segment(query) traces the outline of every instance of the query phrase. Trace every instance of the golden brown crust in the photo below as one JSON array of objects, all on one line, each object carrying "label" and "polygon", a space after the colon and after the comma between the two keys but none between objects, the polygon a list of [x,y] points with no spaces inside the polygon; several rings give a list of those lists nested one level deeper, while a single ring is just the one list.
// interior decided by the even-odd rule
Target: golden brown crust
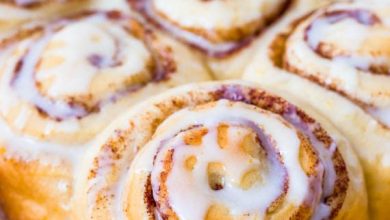
[{"label": "golden brown crust", "polygon": [[0,176],[1,180],[0,189],[0,204],[2,204],[6,215],[8,219],[22,220],[23,219],[39,219],[62,218],[69,215],[70,203],[70,198],[72,194],[71,185],[72,178],[70,175],[70,166],[65,164],[61,166],[57,167],[43,165],[40,161],[33,161],[27,162],[17,159],[7,159],[0,157]]}]

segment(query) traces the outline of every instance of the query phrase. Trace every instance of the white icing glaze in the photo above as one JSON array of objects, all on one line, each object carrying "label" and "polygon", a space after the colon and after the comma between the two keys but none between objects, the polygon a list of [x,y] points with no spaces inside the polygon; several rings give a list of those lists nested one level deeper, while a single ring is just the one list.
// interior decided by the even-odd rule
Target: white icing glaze
[{"label": "white icing glaze", "polygon": [[[77,135],[84,125],[78,118],[89,114],[85,104],[89,107],[99,107],[111,104],[112,100],[118,100],[122,94],[124,88],[128,89],[132,85],[136,86],[151,79],[151,70],[152,56],[144,41],[134,36],[122,26],[127,20],[110,20],[105,13],[97,13],[76,19],[64,19],[50,23],[40,24],[46,29],[41,33],[37,33],[6,48],[1,52],[0,99],[2,116],[16,132],[23,132],[31,126],[31,122],[37,115],[37,109],[48,115],[48,119],[43,118],[44,125],[40,128],[45,137],[49,137],[56,132],[73,135]],[[15,72],[16,66],[20,66],[19,71]],[[34,28],[36,24],[29,27]],[[76,100],[76,104],[71,102]]]},{"label": "white icing glaze", "polygon": [[[312,24],[307,33],[309,46],[313,49],[316,49],[322,43],[329,43],[345,51],[351,52],[351,56],[345,55],[346,56],[340,55],[333,58],[334,62],[344,63],[349,66],[361,69],[362,70],[369,71],[370,64],[384,64],[389,63],[389,57],[378,55],[374,53],[368,54],[358,54],[364,52],[364,44],[368,43],[368,39],[373,36],[373,34],[377,35],[378,39],[383,38],[390,38],[390,30],[386,29],[383,30],[377,27],[372,27],[358,24],[353,18],[344,19],[336,23],[332,23],[332,18],[317,18]],[[342,37],[334,33],[342,33],[343,33]],[[359,13],[365,15],[366,18],[368,13]]]},{"label": "white icing glaze", "polygon": [[[263,22],[263,24],[259,24],[260,28],[264,25],[265,21],[278,12],[287,1],[282,0],[274,1],[264,0],[260,1],[246,0],[245,2],[227,1],[202,1],[196,0],[184,1],[174,0],[174,2],[169,3],[162,1],[147,0],[140,1],[144,8],[146,14],[174,36],[200,48],[212,56],[224,54],[238,47],[236,41],[226,41],[215,43],[195,33],[186,30],[185,28],[194,28],[208,32],[220,29],[223,30],[229,30],[233,27],[242,27],[245,23],[257,21]],[[202,14],[198,16],[189,16],[187,15],[195,13]]]},{"label": "white icing glaze", "polygon": [[[58,100],[54,103],[48,99],[43,97],[35,87],[34,82],[34,73],[37,80],[42,82],[49,81],[47,92],[50,97],[59,98],[65,97],[69,95],[86,95],[90,94],[92,89],[94,93],[102,93],[101,89],[109,89],[119,83],[118,81],[125,80],[132,75],[138,74],[145,69],[147,62],[151,59],[150,55],[142,42],[135,38],[133,38],[119,26],[113,25],[102,16],[94,16],[75,23],[71,23],[54,35],[48,27],[44,37],[30,47],[26,56],[19,74],[20,76],[15,88],[21,98],[38,106],[53,116],[64,118],[70,115],[83,115],[87,113],[82,108],[71,107],[64,101]],[[49,65],[55,65],[48,68],[38,68],[37,73],[34,71],[39,59],[42,64],[48,59]],[[99,56],[99,67],[94,66],[88,60],[88,56],[95,56]],[[122,63],[118,66],[114,66],[114,56],[118,56]],[[61,60],[60,64],[53,63],[52,58],[56,58]],[[119,75],[117,77],[107,77],[107,73]],[[123,53],[115,54],[117,49]],[[58,47],[50,50],[50,42],[52,47]],[[74,33],[80,34],[80,37]],[[122,52],[126,50],[126,54]]]},{"label": "white icing glaze", "polygon": [[246,24],[252,21],[266,17],[267,13],[271,13],[277,10],[277,8],[286,2],[283,0],[250,0],[236,1],[232,0],[220,1],[210,0],[212,1],[190,0],[185,1],[179,0],[171,0],[168,2],[164,0],[151,0],[152,4],[157,13],[161,13],[169,19],[177,23],[182,26],[187,27],[200,28],[208,30],[219,29],[219,28],[226,29],[233,27],[238,27]]},{"label": "white icing glaze", "polygon": [[147,1],[146,8],[145,8],[149,16],[150,16],[166,29],[174,35],[177,36],[182,39],[186,39],[189,42],[196,45],[199,45],[200,47],[210,51],[210,53],[218,53],[220,52],[229,50],[235,47],[235,43],[233,42],[229,42],[217,44],[214,44],[203,38],[202,37],[190,32],[184,30],[176,26],[171,24],[167,21],[154,13],[152,9],[152,7],[149,1]]},{"label": "white icing glaze", "polygon": [[[272,166],[267,172],[266,176],[262,177],[267,180],[264,185],[256,185],[248,190],[244,190],[239,187],[241,177],[245,174],[245,171],[259,163],[259,161],[251,162],[250,157],[247,155],[237,153],[237,149],[231,148],[227,150],[221,150],[216,142],[216,132],[213,130],[203,138],[204,143],[200,149],[188,147],[180,149],[185,147],[178,147],[175,151],[175,155],[174,159],[176,166],[174,166],[167,183],[168,189],[170,193],[170,203],[180,218],[185,219],[192,217],[198,219],[202,219],[210,206],[213,204],[223,204],[229,208],[232,215],[239,215],[245,213],[264,213],[269,204],[277,198],[283,187],[283,171],[277,166]],[[207,179],[207,168],[208,162],[222,162],[226,168],[225,185],[224,189],[219,191],[214,191],[208,186]],[[184,166],[179,165],[185,163],[185,159],[191,155],[196,155],[198,160],[197,165],[191,173],[185,170]],[[189,198],[197,202],[190,206],[186,202]],[[154,168],[153,173],[159,174],[159,166]],[[178,144],[169,142],[166,144],[180,145],[180,139]],[[152,175],[153,180],[158,182],[157,177]],[[158,161],[164,158],[157,158]]]},{"label": "white icing glaze", "polygon": [[[343,48],[346,48],[350,50],[354,50],[358,49],[360,45],[364,42],[364,38],[366,38],[369,34],[369,28],[361,25],[356,25],[356,21],[352,19],[346,19],[342,21],[332,25],[330,20],[325,18],[318,18],[312,23],[311,28],[307,33],[308,37],[308,42],[311,48],[317,48],[321,42],[333,42],[343,46]],[[341,32],[343,33],[342,37],[333,33],[339,33]]]},{"label": "white icing glaze", "polygon": [[[17,95],[23,99],[33,103],[50,113],[54,116],[55,115],[64,116],[71,115],[74,110],[69,107],[66,103],[60,101],[53,103],[50,100],[46,99],[40,95],[34,84],[34,69],[40,57],[40,53],[45,47],[47,42],[50,38],[52,34],[46,33],[44,37],[40,40],[36,42],[30,47],[29,52],[26,57],[23,61],[23,66],[20,71],[20,77],[18,81],[15,85],[15,90],[17,91]],[[82,109],[76,109],[75,112],[76,115],[81,115],[85,113]],[[63,82],[61,86],[66,86]],[[8,95],[6,93],[2,95]]]},{"label": "white icing glaze", "polygon": [[[317,78],[327,85],[336,86],[338,91],[341,91],[347,95],[349,99],[356,100],[364,104],[362,107],[369,112],[381,123],[390,127],[389,121],[386,118],[389,113],[390,99],[390,91],[388,86],[390,82],[390,78],[386,74],[380,75],[372,72],[372,66],[382,66],[388,68],[388,64],[390,59],[388,46],[385,39],[390,39],[390,26],[385,21],[390,15],[390,8],[382,3],[373,3],[369,4],[361,2],[356,3],[342,4],[337,4],[328,9],[320,10],[306,21],[299,25],[287,41],[286,58],[290,64],[301,70],[301,74]],[[359,12],[354,12],[353,16],[344,14],[324,17],[325,10],[328,14],[334,11],[348,12],[355,10]],[[314,52],[321,46],[325,52],[332,52],[332,58],[325,58]],[[311,68],[305,72],[305,68],[309,62]],[[305,32],[306,27],[310,28]],[[361,8],[366,8],[362,12]],[[371,17],[376,15],[378,18]],[[336,33],[343,33],[342,35]]]},{"label": "white icing glaze", "polygon": [[[204,138],[202,147],[193,149],[188,147],[175,147],[174,164],[167,183],[169,194],[170,204],[176,213],[181,217],[196,216],[200,217],[205,215],[209,205],[218,202],[228,206],[232,213],[237,214],[250,213],[262,216],[265,210],[281,188],[279,176],[274,174],[275,170],[269,172],[273,174],[266,177],[266,184],[270,183],[272,186],[261,188],[255,188],[249,193],[234,187],[238,177],[246,167],[245,158],[228,152],[223,153],[218,147],[215,140],[215,126],[220,122],[226,122],[230,124],[240,123],[247,120],[251,121],[263,129],[267,135],[271,136],[280,152],[287,169],[289,177],[289,189],[286,199],[289,203],[297,205],[302,203],[307,196],[308,179],[300,166],[298,157],[299,147],[299,140],[295,129],[281,122],[282,118],[271,113],[259,110],[254,110],[242,103],[231,103],[223,100],[217,102],[217,106],[212,108],[191,110],[187,109],[176,112],[160,125],[154,138],[145,148],[152,148],[156,150],[162,140],[171,137],[182,129],[190,126],[199,124],[209,129],[209,133]],[[221,161],[225,164],[228,177],[227,188],[220,191],[214,192],[209,189],[206,180],[205,167],[209,161]],[[191,175],[182,166],[184,158],[191,154],[197,155],[199,167],[195,168]],[[151,169],[151,161],[138,161],[135,168],[135,172]],[[158,161],[152,172],[152,185],[159,182],[158,174],[162,168]],[[167,142],[163,142],[162,146],[174,146],[182,144],[180,135]],[[197,203],[192,206],[186,206],[189,197]],[[164,152],[170,148],[163,148],[159,155],[165,155]],[[329,174],[329,181],[335,180]],[[163,158],[157,157],[156,162]],[[328,187],[333,187],[329,182]],[[321,191],[315,193],[321,194]],[[273,169],[281,169],[276,167]]]},{"label": "white icing glaze", "polygon": [[[48,69],[38,70],[37,75],[38,80],[50,79],[55,78],[48,90],[49,96],[65,96],[71,94],[85,94],[91,86],[94,80],[99,80],[99,78],[109,73],[105,73],[109,70],[111,75],[115,74],[118,77],[105,78],[107,84],[114,84],[121,79],[138,73],[146,68],[145,66],[148,60],[150,60],[150,55],[143,42],[131,36],[119,26],[113,25],[101,17],[96,16],[69,25],[57,33],[51,40],[51,44],[65,44],[59,48],[47,49],[42,56],[43,60],[53,57],[60,57],[64,59],[63,63]],[[87,58],[92,55],[99,56],[100,62],[99,67],[93,66]],[[118,66],[114,66],[116,61],[113,59],[116,55],[122,63]],[[72,81],[72,84],[64,86],[63,82]],[[120,54],[115,54],[117,49]],[[78,33],[76,39],[74,33]]]},{"label": "white icing glaze", "polygon": [[[77,62],[78,55],[84,55],[88,52],[99,52],[105,54],[112,52],[110,48],[110,38],[114,37],[124,40],[126,34],[126,41],[119,45],[126,50],[126,54],[120,54],[121,58],[129,62],[119,68],[115,69],[115,73],[128,75],[138,71],[143,68],[144,61],[149,58],[144,45],[138,40],[127,34],[117,26],[113,25],[102,16],[98,15],[71,24],[64,21],[57,23],[58,26],[65,25],[64,29],[56,33],[52,30],[53,26],[48,26],[45,35],[40,41],[34,42],[34,36],[18,43],[17,48],[3,48],[0,54],[2,62],[0,79],[1,112],[6,113],[12,106],[16,106],[20,100],[20,95],[32,98],[34,102],[41,102],[36,91],[31,83],[31,66],[35,65],[34,61],[38,58],[44,59],[44,55],[50,56],[57,55],[61,56],[66,60],[62,66],[58,66],[53,70],[41,70],[34,74],[39,80],[52,75],[58,82],[53,83],[48,93],[53,96],[67,94],[73,92],[81,92],[86,89],[93,78],[87,77],[90,64]],[[45,165],[61,165],[65,161],[70,164],[75,170],[89,143],[79,144],[65,144],[52,141],[46,141],[12,130],[2,118],[0,118],[0,132],[1,146],[5,148],[5,157],[20,159],[27,162],[36,160]],[[25,61],[31,65],[24,65],[26,75],[22,74],[23,80],[19,86],[24,88],[20,90],[21,94],[16,94],[9,86],[12,77],[13,65],[21,54],[28,49],[29,55]],[[0,14],[0,20],[5,21],[15,19],[26,19],[30,17],[37,17],[38,13],[32,10],[25,10],[6,5],[0,3],[0,9],[8,12]],[[42,133],[48,134],[55,129],[66,132],[74,132],[81,129],[76,119],[71,119],[59,123],[55,121],[47,123]],[[16,129],[22,129],[25,125],[26,120],[30,117],[31,111],[28,107],[23,107],[15,120]],[[65,44],[63,48],[58,50],[46,48],[49,44],[58,40]],[[32,21],[22,26],[27,29],[46,24],[41,21]],[[102,39],[100,46],[90,38],[89,30]],[[69,83],[72,73],[78,75],[72,79],[82,79],[77,83]],[[58,184],[59,190],[67,190],[69,186],[62,182]],[[113,4],[99,4],[99,9],[110,8]],[[62,112],[68,110],[60,104],[56,108]],[[6,33],[7,37],[13,35],[17,30]],[[32,1],[17,1],[18,4],[23,3]],[[95,69],[93,74],[102,74]],[[56,10],[45,8],[52,13]],[[119,3],[124,7],[124,2]],[[78,68],[79,71],[72,71]],[[63,82],[67,82],[65,87]]]}]

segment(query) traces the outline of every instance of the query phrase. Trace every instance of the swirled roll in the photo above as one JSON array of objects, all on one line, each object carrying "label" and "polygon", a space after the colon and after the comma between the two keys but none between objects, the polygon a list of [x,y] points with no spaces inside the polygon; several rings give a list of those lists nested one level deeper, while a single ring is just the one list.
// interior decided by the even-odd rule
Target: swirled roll
[{"label": "swirled roll", "polygon": [[192,84],[168,92],[136,107],[112,124],[99,138],[88,152],[77,179],[75,211],[78,215],[78,219],[281,219],[366,219],[367,213],[365,188],[362,172],[358,161],[348,143],[328,121],[316,113],[316,120],[307,114],[300,108],[278,96],[252,85],[236,82]]},{"label": "swirled roll", "polygon": [[78,169],[77,162],[82,156],[90,141],[116,117],[136,103],[172,87],[189,82],[197,82],[211,79],[208,71],[200,58],[192,53],[184,46],[168,38],[161,33],[151,30],[138,21],[118,11],[93,11],[32,25],[28,25],[12,36],[0,41],[0,200],[4,205],[4,210],[9,219],[67,219],[73,192],[73,172]]},{"label": "swirled roll", "polygon": [[385,219],[390,215],[390,211],[387,207],[390,201],[390,87],[389,66],[390,14],[390,5],[384,1],[357,1],[346,3],[337,3],[305,15],[297,14],[279,23],[268,33],[263,36],[261,45],[246,71],[244,78],[257,81],[285,92],[304,99],[332,121],[353,144],[363,163],[367,180],[371,211],[373,219]]},{"label": "swirled roll", "polygon": [[128,0],[133,9],[140,13],[145,19],[163,29],[176,38],[199,50],[208,56],[209,64],[215,75],[218,79],[236,78],[242,74],[242,70],[247,62],[250,58],[255,47],[258,35],[267,29],[272,23],[294,11],[296,7],[300,7],[310,10],[328,1],[308,0],[254,0],[236,1],[232,0],[222,1],[187,0],[189,1],[173,0],[168,2],[163,0]]}]

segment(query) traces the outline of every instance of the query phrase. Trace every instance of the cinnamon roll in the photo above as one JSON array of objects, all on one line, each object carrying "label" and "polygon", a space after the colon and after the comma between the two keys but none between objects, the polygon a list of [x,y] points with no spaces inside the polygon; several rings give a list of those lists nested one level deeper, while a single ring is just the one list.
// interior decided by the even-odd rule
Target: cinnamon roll
[{"label": "cinnamon roll", "polygon": [[257,53],[246,70],[245,79],[254,80],[301,98],[315,107],[320,112],[331,120],[353,144],[364,166],[367,183],[371,210],[373,219],[384,219],[390,215],[390,211],[387,207],[390,201],[390,189],[389,185],[390,177],[390,89],[388,41],[390,37],[390,5],[384,1],[358,1],[345,3],[337,3],[308,14],[296,14],[278,24],[263,36]]},{"label": "cinnamon roll", "polygon": [[99,138],[88,152],[77,178],[75,211],[80,219],[260,219],[264,218],[285,219],[363,219],[367,218],[366,197],[363,176],[359,163],[348,143],[328,121],[316,113],[314,118],[295,105],[278,96],[257,87],[239,82],[226,82],[189,85],[175,89],[137,106],[113,123]]},{"label": "cinnamon roll", "polygon": [[137,20],[117,11],[90,11],[59,19],[27,25],[15,34],[0,41],[0,204],[4,203],[4,210],[9,219],[69,219],[70,201],[73,195],[73,172],[78,169],[77,162],[82,156],[90,141],[113,119],[136,103],[148,97],[180,84],[210,80],[209,72],[200,58],[189,51],[188,48],[156,31],[150,29]]},{"label": "cinnamon roll", "polygon": [[312,0],[254,0],[236,1],[232,0],[224,1],[216,1],[192,0],[186,1],[176,0],[172,0],[168,2],[163,0],[127,0],[135,11],[139,12],[145,19],[166,31],[178,39],[197,49],[208,56],[209,64],[215,75],[218,79],[235,78],[239,77],[244,67],[251,55],[254,48],[257,37],[261,33],[277,20],[295,10],[296,7],[301,7],[310,10],[324,3],[324,1]]}]

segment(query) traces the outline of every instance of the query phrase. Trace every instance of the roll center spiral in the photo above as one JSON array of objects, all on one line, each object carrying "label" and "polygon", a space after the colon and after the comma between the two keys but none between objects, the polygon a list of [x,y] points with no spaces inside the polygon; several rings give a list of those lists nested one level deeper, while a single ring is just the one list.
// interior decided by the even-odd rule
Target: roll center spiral
[{"label": "roll center spiral", "polygon": [[[89,12],[64,19],[55,20],[44,25],[25,29],[17,35],[3,41],[4,46],[13,45],[13,53],[17,59],[9,61],[3,65],[13,74],[9,84],[16,92],[19,98],[36,107],[40,115],[60,122],[67,119],[80,119],[92,113],[99,112],[103,106],[117,101],[126,95],[137,90],[146,85],[151,81],[161,81],[167,79],[171,73],[176,72],[176,66],[173,60],[171,48],[161,44],[152,31],[148,30],[137,21],[116,11],[108,12]],[[22,41],[14,46],[14,41]]]},{"label": "roll center spiral", "polygon": [[[115,91],[135,83],[146,83],[151,77],[151,72],[145,72],[151,62],[151,55],[143,43],[143,42],[128,33],[120,27],[116,26],[112,26],[109,22],[93,21],[93,19],[87,19],[87,20],[72,24],[65,27],[56,33],[47,41],[37,66],[35,76],[38,87],[41,93],[52,98],[70,100],[77,100],[90,99],[94,102]],[[65,86],[63,82],[72,82]],[[116,73],[116,77],[109,76]]]},{"label": "roll center spiral", "polygon": [[[305,39],[312,49],[325,58],[332,59],[336,61],[345,62],[351,66],[364,71],[369,71],[376,74],[389,74],[390,48],[386,44],[390,39],[390,32],[383,24],[381,19],[376,15],[366,10],[357,10],[337,11],[327,12],[313,22],[307,29],[305,35]],[[343,33],[341,37],[338,33]]]},{"label": "roll center spiral", "polygon": [[[277,147],[277,143],[273,141],[273,135],[263,131],[262,126],[245,119],[228,119],[216,118],[215,120],[204,122],[198,125],[193,125],[180,131],[172,137],[163,141],[155,157],[154,168],[151,173],[151,183],[153,190],[154,199],[158,205],[160,214],[164,216],[186,218],[186,213],[192,213],[201,218],[213,218],[209,216],[242,216],[246,214],[253,216],[261,216],[265,213],[278,209],[284,199],[287,184],[289,180],[283,160]],[[188,198],[198,201],[196,206],[188,210],[189,207],[185,205]],[[222,101],[218,105],[223,106],[226,102]],[[198,119],[195,115],[194,120],[204,120]],[[211,114],[218,114],[213,110]],[[176,121],[181,119],[171,119]],[[283,124],[274,126],[284,126]]]}]

